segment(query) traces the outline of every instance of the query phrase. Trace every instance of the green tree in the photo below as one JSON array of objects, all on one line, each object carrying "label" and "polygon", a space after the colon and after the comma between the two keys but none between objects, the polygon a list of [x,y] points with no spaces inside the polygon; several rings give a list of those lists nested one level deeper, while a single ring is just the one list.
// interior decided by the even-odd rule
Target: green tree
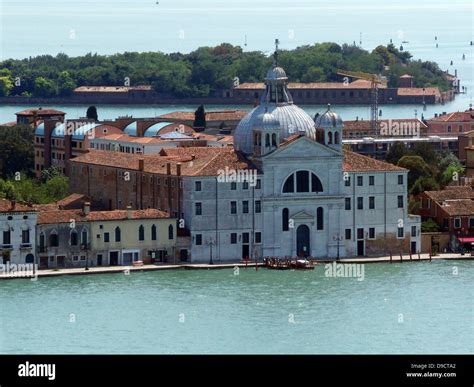
[{"label": "green tree", "polygon": [[408,151],[405,145],[401,142],[397,142],[392,146],[390,148],[386,155],[386,161],[393,164],[397,164],[400,159],[404,156],[408,154]]},{"label": "green tree", "polygon": [[431,177],[423,176],[425,177],[420,177],[414,182],[409,191],[410,194],[415,196],[425,191],[439,190],[440,186],[436,180],[432,177]]},{"label": "green tree", "polygon": [[14,85],[12,80],[10,76],[0,76],[0,97],[2,96],[6,96],[10,95],[11,90],[12,90]]},{"label": "green tree", "polygon": [[76,83],[75,82],[71,77],[68,71],[63,71],[59,73],[58,80],[58,92],[60,96],[67,96],[72,95],[73,92],[76,87]]},{"label": "green tree", "polygon": [[48,202],[58,201],[67,196],[69,188],[68,178],[64,176],[57,176],[46,181],[43,186],[44,190],[45,197]]},{"label": "green tree", "polygon": [[426,221],[422,222],[421,227],[421,232],[425,233],[426,232],[437,232],[440,230],[439,225],[431,218]]},{"label": "green tree", "polygon": [[40,97],[51,97],[56,95],[56,89],[53,81],[50,80],[41,76],[35,79],[34,86],[34,95]]},{"label": "green tree", "polygon": [[94,106],[89,106],[86,113],[86,117],[93,120],[98,121],[98,117],[97,108]]},{"label": "green tree", "polygon": [[31,127],[24,125],[16,125],[11,127],[0,127],[0,175],[4,178],[13,176],[17,172],[24,172],[31,176],[34,163],[34,139],[33,130]]},{"label": "green tree", "polygon": [[430,168],[426,162],[419,156],[403,156],[398,162],[398,166],[405,168],[409,170],[408,177],[408,184],[409,190],[420,177],[432,177],[432,172]]}]

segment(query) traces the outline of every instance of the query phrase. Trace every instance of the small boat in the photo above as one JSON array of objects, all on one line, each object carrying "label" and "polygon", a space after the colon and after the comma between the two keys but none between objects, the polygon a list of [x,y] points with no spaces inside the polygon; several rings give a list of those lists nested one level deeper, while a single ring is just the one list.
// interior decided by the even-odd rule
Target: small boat
[{"label": "small boat", "polygon": [[265,258],[264,261],[265,265],[268,269],[283,270],[313,270],[316,263],[312,261],[304,259],[284,259],[272,257],[273,258]]},{"label": "small boat", "polygon": [[405,40],[401,42],[404,44],[408,44],[410,42]]}]

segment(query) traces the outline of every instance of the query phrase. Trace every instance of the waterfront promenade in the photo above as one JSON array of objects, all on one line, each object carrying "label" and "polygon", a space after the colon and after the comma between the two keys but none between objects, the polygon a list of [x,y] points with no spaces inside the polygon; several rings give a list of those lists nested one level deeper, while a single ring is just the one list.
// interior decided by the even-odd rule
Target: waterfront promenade
[{"label": "waterfront promenade", "polygon": [[[264,268],[265,264],[262,261],[257,263],[253,262],[244,263],[241,261],[234,262],[218,263],[211,264],[205,263],[193,263],[163,264],[136,266],[91,267],[86,270],[83,268],[70,268],[56,269],[36,270],[36,277],[53,277],[67,275],[81,275],[104,274],[120,273],[127,275],[131,272],[162,270],[212,270],[227,269]],[[374,257],[360,258],[358,257],[350,258],[318,260],[316,264],[323,264],[335,262],[343,264],[360,264],[383,263],[390,263],[390,256],[384,256],[380,257]],[[410,259],[410,255],[393,255],[391,263],[403,263],[418,262],[422,261],[427,263],[431,262],[429,254],[413,254]],[[442,253],[431,257],[431,261],[442,260],[474,260],[474,256],[467,254]],[[33,277],[33,271],[26,272],[24,271],[20,277],[18,274],[0,273],[0,279],[9,279]]]}]

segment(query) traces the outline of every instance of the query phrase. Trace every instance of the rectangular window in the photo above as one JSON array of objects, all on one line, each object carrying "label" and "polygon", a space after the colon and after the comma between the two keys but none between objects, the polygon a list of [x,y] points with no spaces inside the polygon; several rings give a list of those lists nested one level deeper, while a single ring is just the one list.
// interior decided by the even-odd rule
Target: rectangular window
[{"label": "rectangular window", "polygon": [[195,238],[196,244],[197,245],[202,245],[202,234],[196,234],[196,240]]},{"label": "rectangular window", "polygon": [[417,235],[417,228],[416,226],[412,226],[411,229],[411,235],[412,237],[416,237]]},{"label": "rectangular window", "polygon": [[369,209],[375,209],[375,198],[374,196],[370,196],[369,199]]},{"label": "rectangular window", "polygon": [[249,235],[251,235],[247,232],[246,232],[242,234],[243,243],[247,243],[248,245],[249,241]]},{"label": "rectangular window", "polygon": [[75,255],[73,257],[73,261],[78,261],[79,260],[79,256]]},{"label": "rectangular window", "polygon": [[351,229],[345,229],[345,238],[346,240],[350,240],[351,238]]},{"label": "rectangular window", "polygon": [[10,245],[11,243],[11,232],[9,231],[3,231],[3,244],[6,245]]},{"label": "rectangular window", "polygon": [[309,172],[307,171],[297,171],[296,174],[297,181],[296,182],[297,188],[297,192],[309,192],[310,188],[309,184]]},{"label": "rectangular window", "polygon": [[231,209],[231,214],[236,214],[237,212],[237,202],[235,201],[231,201],[230,204],[231,206],[230,211]]},{"label": "rectangular window", "polygon": [[469,218],[469,228],[474,228],[474,218]]},{"label": "rectangular window", "polygon": [[248,190],[249,186],[249,183],[246,181],[245,180],[242,184],[242,189],[244,190]]},{"label": "rectangular window", "polygon": [[238,189],[237,188],[237,183],[235,182],[231,182],[231,188],[229,189],[234,190]]},{"label": "rectangular window", "polygon": [[243,201],[242,204],[243,205],[242,212],[244,213],[248,213],[249,211],[249,204],[248,206],[249,202],[247,201]]},{"label": "rectangular window", "polygon": [[22,243],[25,244],[29,244],[30,242],[30,233],[29,229],[27,230],[22,230]]},{"label": "rectangular window", "polygon": [[110,235],[107,231],[105,234],[104,232],[104,242],[107,243],[110,241]]},{"label": "rectangular window", "polygon": [[399,185],[403,185],[404,180],[404,176],[402,175],[398,175],[398,183]]},{"label": "rectangular window", "polygon": [[358,228],[357,231],[357,239],[364,239],[364,229],[362,228]]},{"label": "rectangular window", "polygon": [[404,204],[403,195],[399,195],[398,197],[397,195],[397,204],[398,208],[403,208],[404,206]]},{"label": "rectangular window", "polygon": [[346,176],[348,177],[344,178],[345,184],[345,186],[350,186],[351,184],[351,180],[350,176]]},{"label": "rectangular window", "polygon": [[403,238],[404,236],[404,228],[402,227],[398,227],[398,238]]},{"label": "rectangular window", "polygon": [[196,181],[195,184],[195,191],[201,191],[201,181]]},{"label": "rectangular window", "polygon": [[449,228],[449,218],[444,218],[443,221],[443,228]]},{"label": "rectangular window", "polygon": [[363,176],[357,176],[357,186],[363,186]]},{"label": "rectangular window", "polygon": [[236,244],[237,242],[237,233],[231,233],[230,236],[230,243],[232,244]]},{"label": "rectangular window", "polygon": [[345,198],[345,210],[351,210],[351,198]]},{"label": "rectangular window", "polygon": [[257,178],[256,183],[255,189],[261,189],[261,181],[262,180],[258,179]]},{"label": "rectangular window", "polygon": [[371,239],[375,239],[375,228],[369,228],[369,234],[368,238]]},{"label": "rectangular window", "polygon": [[454,221],[454,228],[461,228],[461,218],[455,218]]},{"label": "rectangular window", "polygon": [[255,242],[256,244],[260,244],[261,242],[261,232],[255,232]]},{"label": "rectangular window", "polygon": [[363,208],[363,197],[357,197],[357,208],[358,210],[362,210]]},{"label": "rectangular window", "polygon": [[261,213],[261,201],[257,200],[259,201],[255,201],[255,213]]},{"label": "rectangular window", "polygon": [[374,186],[375,184],[375,176],[369,176],[369,184],[370,186]]},{"label": "rectangular window", "polygon": [[202,206],[201,202],[197,202],[196,204],[195,202],[195,215],[202,215]]}]

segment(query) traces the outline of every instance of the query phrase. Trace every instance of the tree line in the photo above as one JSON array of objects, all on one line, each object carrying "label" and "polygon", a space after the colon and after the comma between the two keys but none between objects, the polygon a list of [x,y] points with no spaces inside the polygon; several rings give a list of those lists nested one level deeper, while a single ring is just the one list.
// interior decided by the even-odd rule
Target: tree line
[{"label": "tree line", "polygon": [[[0,96],[25,96],[48,97],[71,95],[74,89],[79,86],[102,86],[139,85],[152,85],[156,91],[179,97],[207,97],[219,90],[230,88],[236,82],[261,82],[274,58],[260,51],[243,52],[242,47],[224,43],[214,47],[201,47],[187,54],[177,53],[166,54],[161,52],[128,52],[109,55],[88,54],[83,56],[70,57],[63,53],[54,56],[44,55],[22,59],[8,59],[0,62]],[[413,76],[416,87],[438,86],[442,90],[447,90],[450,86],[443,73],[436,63],[428,61],[414,60],[408,51],[399,51],[392,43],[386,46],[380,45],[370,52],[353,45],[332,43],[328,42],[302,46],[292,50],[283,50],[278,53],[279,64],[285,68],[289,77],[292,82],[318,82],[341,81],[341,77],[336,74],[337,69],[369,72],[387,76],[390,87],[397,87],[400,75],[407,73]]]}]

